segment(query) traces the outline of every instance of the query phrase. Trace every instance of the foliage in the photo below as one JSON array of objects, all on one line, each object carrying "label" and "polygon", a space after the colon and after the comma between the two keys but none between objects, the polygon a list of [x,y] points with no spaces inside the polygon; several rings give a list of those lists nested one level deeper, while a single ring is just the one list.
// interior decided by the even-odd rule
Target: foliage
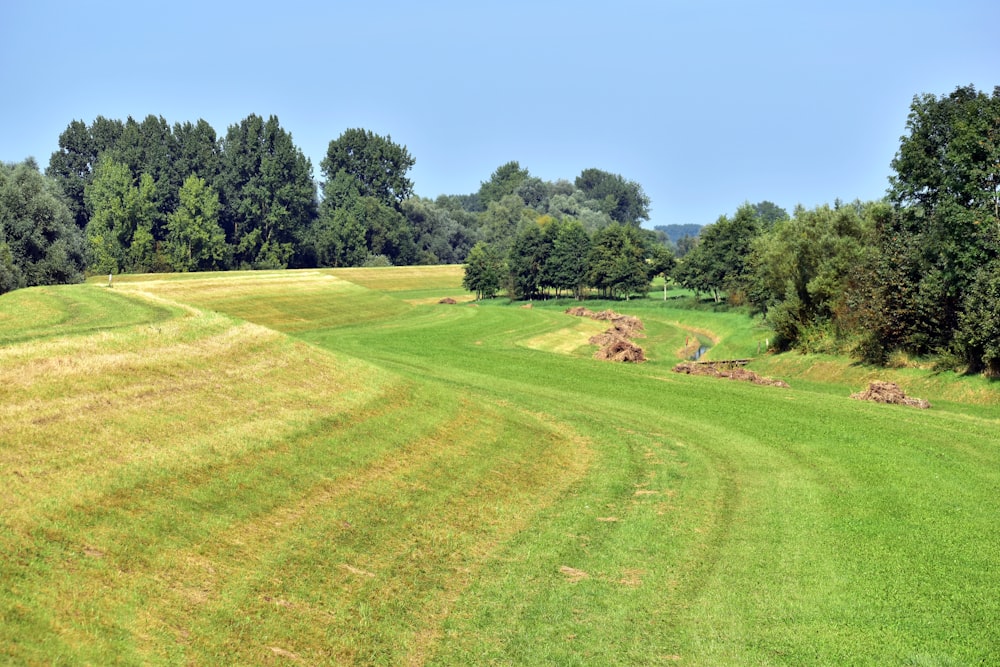
[{"label": "foliage", "polygon": [[[478,194],[478,201],[480,206],[487,207],[492,203],[499,202],[507,196],[516,194],[519,188],[530,176],[528,169],[522,169],[517,161],[511,161],[497,168],[491,175],[489,180],[482,182]],[[524,200],[519,197],[523,205]]]},{"label": "foliage", "polygon": [[82,230],[87,225],[88,217],[84,194],[87,185],[92,181],[98,160],[102,153],[116,144],[124,129],[123,122],[98,116],[89,126],[79,120],[72,121],[64,132],[60,134],[58,142],[59,149],[51,155],[46,174],[55,179],[67,199],[68,205],[78,227]]},{"label": "foliage", "polygon": [[471,249],[466,260],[464,275],[462,281],[462,286],[466,289],[476,293],[477,300],[494,297],[500,289],[503,276],[504,267],[500,256],[496,249],[484,242],[478,242]]},{"label": "foliage", "polygon": [[551,252],[545,267],[546,282],[557,290],[570,290],[577,299],[582,299],[589,269],[588,263],[591,245],[590,237],[579,221],[572,219],[566,219],[557,225]]},{"label": "foliage", "polygon": [[699,292],[711,292],[717,303],[721,301],[723,292],[730,292],[730,297],[745,292],[749,287],[749,260],[752,242],[760,231],[756,209],[748,204],[743,204],[732,218],[723,215],[713,224],[702,229],[696,246],[686,254],[675,270],[674,279],[684,286]]},{"label": "foliage", "polygon": [[867,320],[873,338],[871,347],[885,354],[897,348],[919,355],[960,348],[971,369],[989,366],[984,347],[971,343],[967,326],[976,316],[965,316],[973,293],[988,298],[990,294],[978,270],[1000,258],[1000,86],[990,96],[967,85],[946,96],[923,95],[914,97],[907,123],[907,132],[894,159],[889,197],[896,210],[877,229],[876,243],[880,254],[872,272],[877,282]]},{"label": "foliage", "polygon": [[412,231],[418,254],[417,263],[424,264],[455,264],[463,262],[469,251],[478,238],[475,217],[460,208],[450,209],[440,205],[436,202],[418,197],[412,197],[402,202],[401,209]]},{"label": "foliage", "polygon": [[[392,142],[391,136],[383,137],[365,129],[358,128],[347,130],[329,144],[325,158],[321,161],[321,168],[328,184],[333,182],[342,173],[353,179],[358,197],[371,197],[385,206],[396,208],[412,194],[413,185],[406,175],[415,162],[405,147]],[[324,187],[324,200],[328,197]]]},{"label": "foliage", "polygon": [[[545,269],[553,248],[553,235],[544,231],[542,226],[536,223],[530,223],[523,226],[514,240],[508,255],[507,265],[509,273],[510,297],[520,299],[528,299],[537,296],[545,281]],[[550,224],[549,229],[554,229]]]},{"label": "foliage", "polygon": [[575,182],[576,187],[584,193],[587,199],[597,202],[597,207],[610,216],[612,220],[625,225],[639,226],[641,221],[649,219],[650,200],[638,183],[627,180],[619,174],[614,174],[595,168],[590,168],[582,171]]},{"label": "foliage", "polygon": [[797,208],[793,218],[779,221],[770,229],[753,240],[750,264],[752,273],[749,297],[754,309],[767,315],[778,336],[777,347],[782,348],[795,345],[806,329],[827,323],[852,327],[848,297],[857,287],[858,267],[866,265],[871,223],[862,214],[864,207],[843,207],[835,209],[823,205],[812,210]]},{"label": "foliage", "polygon": [[224,232],[219,223],[220,208],[218,194],[199,177],[192,174],[185,181],[179,193],[179,204],[176,210],[168,216],[166,250],[170,258],[172,268],[176,271],[199,271],[215,269],[224,265],[227,249]]},{"label": "foliage", "polygon": [[596,232],[592,240],[588,261],[589,269],[587,283],[607,296],[621,296],[627,299],[632,293],[648,292],[649,278],[649,268],[645,260],[642,238],[635,226],[614,224]]},{"label": "foliage", "polygon": [[102,159],[96,167],[93,181],[86,187],[85,195],[89,216],[86,232],[91,271],[101,274],[150,271],[155,267],[153,228],[155,207],[153,179],[147,174],[142,174],[136,183],[129,168],[125,164],[109,159]]},{"label": "foliage", "polygon": [[223,208],[222,222],[229,243],[234,246],[234,262],[237,267],[256,268],[281,268],[289,265],[300,241],[316,216],[316,190],[312,179],[310,162],[294,144],[291,135],[284,130],[274,115],[265,121],[254,113],[236,125],[230,126],[224,139],[219,179],[219,190]]},{"label": "foliage", "polygon": [[992,377],[1000,377],[1000,306],[1000,260],[994,260],[989,264],[980,268],[965,296],[965,302],[956,333],[956,349],[971,366],[970,370],[974,372],[984,371]]},{"label": "foliage", "polygon": [[82,280],[85,257],[83,235],[75,225],[72,215],[53,179],[42,175],[32,160],[15,165],[0,164],[0,293],[23,287],[78,282]]}]

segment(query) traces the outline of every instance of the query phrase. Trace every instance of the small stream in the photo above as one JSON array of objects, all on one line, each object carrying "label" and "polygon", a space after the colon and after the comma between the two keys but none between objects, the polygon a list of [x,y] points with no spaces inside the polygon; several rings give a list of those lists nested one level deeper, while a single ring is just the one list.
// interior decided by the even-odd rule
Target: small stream
[{"label": "small stream", "polygon": [[696,361],[700,359],[702,355],[706,353],[710,348],[711,346],[701,345],[693,355],[688,359],[692,361]]}]

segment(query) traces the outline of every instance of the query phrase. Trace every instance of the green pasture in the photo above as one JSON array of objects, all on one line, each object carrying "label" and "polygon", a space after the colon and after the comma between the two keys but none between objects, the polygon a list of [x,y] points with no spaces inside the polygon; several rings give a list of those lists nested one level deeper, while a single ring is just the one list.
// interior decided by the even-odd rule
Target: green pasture
[{"label": "green pasture", "polygon": [[[595,361],[587,341],[602,325],[562,312],[576,302],[463,302],[460,267],[430,267],[124,277],[77,286],[22,290],[0,297],[0,664],[970,665],[1000,663],[1000,543],[995,536],[1000,504],[998,388],[980,378],[859,367],[834,358],[757,354],[769,331],[747,316],[684,307],[683,298],[585,303],[642,318],[648,363],[630,366]],[[790,382],[791,390],[677,374],[671,368],[688,353],[693,340],[712,343],[707,359],[756,358],[751,367]],[[877,375],[933,402],[930,410],[862,403],[848,397]]]}]

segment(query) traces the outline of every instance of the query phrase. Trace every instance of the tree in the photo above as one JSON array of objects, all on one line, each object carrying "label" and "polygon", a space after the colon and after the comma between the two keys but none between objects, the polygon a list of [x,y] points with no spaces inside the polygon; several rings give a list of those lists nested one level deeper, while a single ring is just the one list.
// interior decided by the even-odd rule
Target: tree
[{"label": "tree", "polygon": [[125,164],[130,170],[134,179],[139,179],[142,174],[150,176],[153,183],[154,219],[152,233],[158,242],[165,238],[165,225],[168,214],[176,208],[178,193],[186,175],[177,171],[175,139],[170,126],[162,116],[149,115],[140,123],[130,117],[125,121],[122,133],[115,144],[102,152],[102,157]]},{"label": "tree", "polygon": [[789,347],[799,342],[806,331],[833,328],[829,333],[836,336],[855,328],[849,301],[858,288],[859,269],[867,264],[871,225],[868,213],[873,205],[835,208],[824,206],[809,210],[798,207],[793,218],[777,222],[773,228],[754,239],[750,261],[751,274],[749,297],[756,311],[766,313],[777,334],[777,347]]},{"label": "tree", "polygon": [[731,300],[739,301],[748,287],[749,277],[749,259],[752,241],[759,231],[756,211],[750,204],[743,204],[732,218],[723,215],[713,224],[702,228],[697,245],[684,257],[684,261],[679,264],[674,276],[676,280],[686,287],[701,292],[711,292],[716,302],[720,302],[723,293],[728,291]]},{"label": "tree", "polygon": [[0,293],[27,286],[82,282],[85,262],[83,236],[62,196],[54,179],[42,175],[33,159],[14,165],[0,164]]},{"label": "tree", "polygon": [[551,239],[547,238],[541,226],[536,223],[525,224],[514,240],[508,255],[508,267],[512,298],[524,299],[536,296],[543,281],[543,271],[551,251]]},{"label": "tree", "polygon": [[175,172],[184,179],[192,175],[202,178],[208,186],[213,186],[219,174],[221,158],[221,145],[215,129],[204,120],[200,118],[196,123],[186,122],[173,124],[173,135],[175,144],[174,163]]},{"label": "tree", "polygon": [[485,241],[496,248],[498,252],[503,256],[508,253],[518,232],[524,224],[533,224],[535,216],[531,210],[524,206],[523,201],[517,196],[512,194],[504,196],[500,201],[491,201],[485,212],[480,215],[481,227]]},{"label": "tree", "polygon": [[465,270],[462,283],[464,288],[476,293],[477,300],[494,297],[500,288],[503,272],[503,264],[498,253],[489,245],[481,241],[472,247],[466,260]]},{"label": "tree", "polygon": [[168,216],[166,246],[172,268],[177,271],[191,271],[212,270],[224,265],[227,249],[224,232],[219,224],[220,203],[217,193],[202,178],[192,174],[185,181],[178,194],[179,204],[177,209]]},{"label": "tree", "polygon": [[658,245],[652,249],[651,255],[649,259],[649,273],[651,277],[661,276],[664,281],[663,298],[665,302],[667,299],[667,284],[672,273],[677,263],[673,253],[666,246]]},{"label": "tree", "polygon": [[585,193],[588,200],[596,201],[598,208],[619,223],[638,227],[643,220],[648,220],[650,200],[638,183],[627,180],[620,175],[607,172],[594,168],[582,170],[575,182],[576,187]]},{"label": "tree", "polygon": [[[901,290],[895,294],[886,291],[880,282],[875,291],[876,307],[870,309],[870,327],[877,339],[874,344],[887,350],[899,347],[916,354],[934,353],[954,347],[972,291],[988,297],[978,276],[978,268],[993,263],[1000,254],[1000,86],[990,96],[966,85],[941,98],[927,94],[913,97],[905,135],[891,164],[895,173],[890,180],[889,199],[895,206],[894,215],[877,229],[876,241],[881,257],[874,268]],[[976,354],[977,346],[958,343],[964,354]],[[983,365],[983,359],[966,358],[971,368]]]},{"label": "tree", "polygon": [[[478,195],[480,205],[488,208],[491,203],[499,202],[509,195],[515,195],[520,187],[530,176],[528,169],[522,169],[517,161],[511,161],[497,168],[492,174],[489,180],[482,182]],[[521,198],[522,207],[525,201]]]},{"label": "tree", "polygon": [[367,256],[368,252],[364,226],[350,210],[345,208],[329,209],[324,208],[321,212],[319,218],[307,233],[305,244],[311,257],[311,263],[316,266],[325,267],[360,266]]},{"label": "tree", "polygon": [[259,116],[251,115],[236,125],[230,126],[222,145],[222,156],[218,183],[222,208],[222,221],[229,243],[234,246],[234,262],[237,267],[268,268],[285,268],[292,261],[294,253],[317,214],[316,189],[312,179],[312,164],[295,145],[290,134],[281,128],[278,118],[271,115],[266,122]]},{"label": "tree", "polygon": [[992,263],[979,269],[966,295],[964,307],[956,334],[956,347],[958,351],[969,364],[969,371],[974,372],[985,371],[988,376],[995,377],[1000,376],[1000,294],[1000,260],[994,260]]},{"label": "tree", "polygon": [[355,201],[350,211],[365,230],[365,238],[367,251],[366,255],[384,255],[395,265],[409,265],[416,262],[417,254],[411,230],[404,216],[396,209],[373,197],[361,197]]},{"label": "tree", "polygon": [[562,289],[571,290],[577,299],[582,299],[589,267],[588,260],[591,244],[590,238],[580,222],[573,219],[566,219],[559,225],[545,271],[549,281],[558,290]]},{"label": "tree", "polygon": [[476,241],[475,220],[462,210],[452,210],[441,205],[437,202],[417,197],[411,197],[402,203],[402,210],[413,233],[418,255],[417,262],[421,264],[455,264],[463,262],[469,251]]},{"label": "tree", "polygon": [[77,226],[81,229],[87,226],[88,217],[84,194],[86,186],[92,182],[96,165],[101,154],[116,145],[124,129],[120,121],[107,119],[99,115],[89,126],[80,120],[73,120],[59,138],[59,149],[51,155],[46,174],[55,180],[66,197],[68,206]]},{"label": "tree", "polygon": [[155,208],[153,179],[147,174],[143,174],[136,185],[128,166],[110,159],[102,159],[97,165],[93,182],[86,187],[85,196],[90,218],[86,230],[91,270],[101,273],[139,272],[152,270],[155,266],[154,247],[152,232]]},{"label": "tree", "polygon": [[592,241],[588,261],[589,266],[588,283],[608,296],[624,296],[627,300],[631,294],[647,290],[649,285],[649,268],[645,260],[642,239],[636,227],[614,223],[595,233]]},{"label": "tree", "polygon": [[766,229],[771,227],[778,222],[789,218],[787,211],[772,202],[765,200],[754,205],[757,219],[761,227]]},{"label": "tree", "polygon": [[401,202],[411,196],[413,187],[406,174],[415,162],[405,147],[392,142],[391,136],[382,137],[368,130],[358,128],[346,130],[339,138],[330,142],[326,156],[320,164],[327,183],[333,182],[341,172],[353,179],[359,196],[372,198],[384,205],[398,209]]}]

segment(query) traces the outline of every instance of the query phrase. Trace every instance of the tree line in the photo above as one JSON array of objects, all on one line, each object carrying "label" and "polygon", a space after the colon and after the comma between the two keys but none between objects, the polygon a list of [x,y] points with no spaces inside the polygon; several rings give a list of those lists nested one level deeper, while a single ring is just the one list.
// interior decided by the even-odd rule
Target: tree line
[{"label": "tree line", "polygon": [[886,198],[873,202],[836,203],[811,209],[797,208],[791,217],[762,216],[757,208],[748,205],[702,229],[694,247],[678,264],[672,276],[684,286],[736,304],[747,304],[754,313],[763,313],[775,331],[778,349],[846,352],[863,361],[880,364],[892,363],[898,354],[935,358],[940,366],[1000,375],[1000,86],[988,94],[967,85],[940,97],[926,93],[913,98],[903,138],[891,165],[893,173]]},{"label": "tree line", "polygon": [[[644,230],[650,203],[640,184],[601,169],[585,169],[573,180],[543,181],[512,161],[500,166],[473,194],[417,197],[407,173],[415,161],[404,146],[364,129],[349,129],[331,142],[320,166],[322,181],[314,183],[311,164],[275,117],[249,116],[220,137],[207,122],[169,124],[161,117],[69,123],[43,174],[34,160],[0,166],[0,293],[29,285],[79,281],[88,273],[408,264],[466,263],[465,285],[482,297],[506,291],[516,299],[563,293],[583,296],[588,289],[613,298],[645,293],[652,276],[661,275],[718,301],[747,306],[772,324],[779,349],[842,350],[868,362],[890,363],[896,353],[927,355],[977,371],[1000,373],[1000,86],[989,95],[967,85],[940,97],[928,94],[914,97],[884,200],[794,209],[792,216],[770,202],[744,206],[691,235],[689,230]],[[671,244],[666,232],[684,232]]]},{"label": "tree line", "polygon": [[85,273],[102,273],[460,263],[480,239],[505,244],[521,220],[546,213],[558,219],[571,215],[591,230],[619,221],[635,225],[648,218],[649,201],[638,184],[597,169],[585,169],[575,181],[544,182],[513,161],[501,166],[474,193],[425,199],[416,195],[407,174],[415,160],[405,147],[365,129],[348,129],[330,143],[319,168],[323,179],[314,183],[311,164],[276,117],[249,116],[220,135],[205,121],[170,124],[162,117],[150,115],[141,121],[97,118],[89,124],[74,119],[62,134],[43,176],[34,160],[2,167],[0,187],[10,191],[0,210],[0,291],[36,284],[79,280]]}]

